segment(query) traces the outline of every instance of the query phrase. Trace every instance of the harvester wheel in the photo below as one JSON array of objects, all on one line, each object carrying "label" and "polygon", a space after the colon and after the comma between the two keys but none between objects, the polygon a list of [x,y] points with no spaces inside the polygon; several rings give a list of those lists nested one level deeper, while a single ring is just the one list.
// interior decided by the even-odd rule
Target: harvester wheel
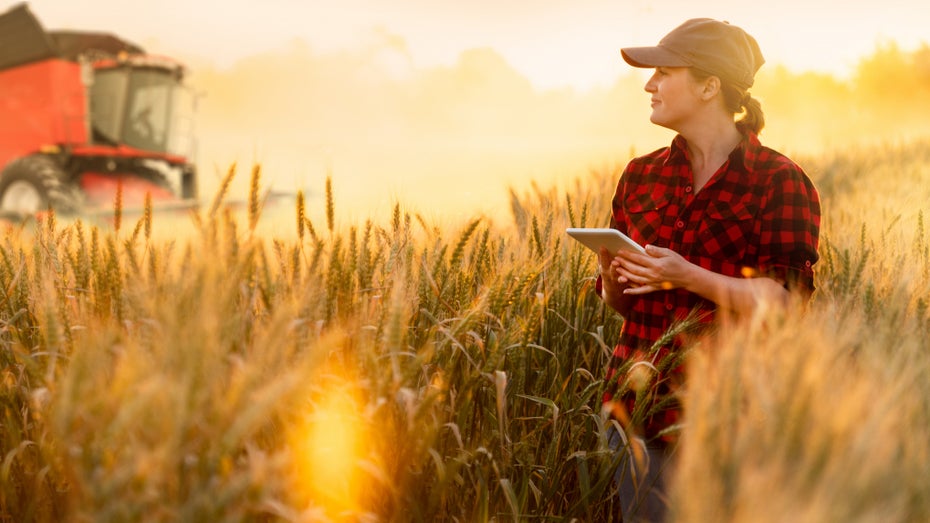
[{"label": "harvester wheel", "polygon": [[82,195],[74,185],[68,182],[64,171],[51,157],[40,155],[35,155],[18,159],[10,163],[0,175],[0,212],[4,215],[16,215],[20,216],[33,215],[51,208],[62,214],[73,214],[79,212],[82,206]]}]

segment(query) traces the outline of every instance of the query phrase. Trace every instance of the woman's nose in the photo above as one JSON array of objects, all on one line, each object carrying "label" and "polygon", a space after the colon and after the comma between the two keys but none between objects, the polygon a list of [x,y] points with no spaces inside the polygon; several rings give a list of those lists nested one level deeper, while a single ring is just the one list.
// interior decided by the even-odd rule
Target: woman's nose
[{"label": "woman's nose", "polygon": [[647,81],[644,86],[644,90],[651,93],[656,91],[655,80],[656,76],[654,73]]}]

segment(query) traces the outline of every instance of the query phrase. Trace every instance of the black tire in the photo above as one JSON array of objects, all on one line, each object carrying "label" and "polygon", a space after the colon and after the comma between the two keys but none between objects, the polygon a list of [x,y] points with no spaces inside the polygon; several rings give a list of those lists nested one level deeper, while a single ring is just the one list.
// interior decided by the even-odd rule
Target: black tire
[{"label": "black tire", "polygon": [[68,215],[79,213],[83,206],[83,197],[79,189],[70,182],[65,172],[53,158],[42,155],[34,155],[15,160],[9,164],[0,175],[0,214],[19,216],[32,215],[52,208],[57,213]]}]

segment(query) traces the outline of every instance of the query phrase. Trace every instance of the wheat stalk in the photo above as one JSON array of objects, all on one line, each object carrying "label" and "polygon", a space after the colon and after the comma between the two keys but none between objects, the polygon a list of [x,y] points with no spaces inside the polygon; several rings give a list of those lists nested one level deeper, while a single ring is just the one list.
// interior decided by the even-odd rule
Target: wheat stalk
[{"label": "wheat stalk", "polygon": [[152,212],[153,214],[151,192],[147,191],[145,194],[143,216],[145,238],[147,242],[151,239],[152,225]]},{"label": "wheat stalk", "polygon": [[334,229],[335,214],[334,203],[334,199],[331,175],[328,175],[325,182],[326,213],[327,227],[330,233],[332,233]]},{"label": "wheat stalk", "polygon": [[119,232],[121,225],[123,206],[123,178],[118,176],[117,185],[114,202],[113,215],[114,231]]},{"label": "wheat stalk", "polygon": [[234,161],[230,166],[215,194],[208,213],[209,220],[213,220],[225,197],[228,191],[232,181],[236,173],[237,164]]},{"label": "wheat stalk", "polygon": [[296,201],[296,217],[297,225],[298,241],[301,245],[303,243],[305,228],[305,222],[307,221],[305,213],[305,204],[303,191],[298,191]]},{"label": "wheat stalk", "polygon": [[258,223],[260,216],[262,204],[260,192],[260,177],[261,171],[260,164],[255,164],[252,169],[250,181],[249,198],[248,210],[249,230],[253,234]]}]

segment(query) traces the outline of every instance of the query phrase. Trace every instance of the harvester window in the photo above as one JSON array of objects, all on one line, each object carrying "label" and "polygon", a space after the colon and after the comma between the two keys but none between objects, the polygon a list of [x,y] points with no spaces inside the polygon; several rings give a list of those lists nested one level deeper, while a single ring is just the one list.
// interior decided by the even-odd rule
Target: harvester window
[{"label": "harvester window", "polygon": [[113,144],[120,142],[124,108],[129,76],[129,71],[121,69],[98,72],[95,76],[90,97],[94,139],[101,142]]},{"label": "harvester window", "polygon": [[95,141],[114,145],[123,144],[142,150],[161,153],[168,152],[169,145],[175,146],[175,140],[170,142],[170,136],[174,130],[172,122],[176,93],[180,88],[178,78],[169,71],[153,68],[118,67],[96,71],[91,93],[91,109]]},{"label": "harvester window", "polygon": [[173,78],[161,71],[137,70],[131,77],[129,89],[129,105],[124,125],[125,141],[128,145],[142,149],[164,152],[166,148],[171,104],[171,96],[175,83]]}]

